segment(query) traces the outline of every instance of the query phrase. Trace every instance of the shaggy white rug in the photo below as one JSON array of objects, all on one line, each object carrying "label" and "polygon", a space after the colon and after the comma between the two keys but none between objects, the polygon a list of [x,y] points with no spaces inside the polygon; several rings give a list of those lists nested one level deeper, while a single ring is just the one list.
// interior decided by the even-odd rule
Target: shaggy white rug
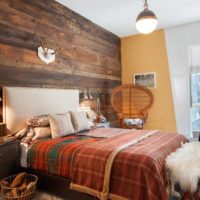
[{"label": "shaggy white rug", "polygon": [[198,182],[200,175],[200,142],[193,142],[189,143],[183,144],[181,148],[180,148],[175,152],[169,155],[166,160],[166,169],[167,167],[169,173],[169,177],[172,183],[179,183],[182,190],[185,191],[189,191],[192,193],[196,191],[197,191]]}]

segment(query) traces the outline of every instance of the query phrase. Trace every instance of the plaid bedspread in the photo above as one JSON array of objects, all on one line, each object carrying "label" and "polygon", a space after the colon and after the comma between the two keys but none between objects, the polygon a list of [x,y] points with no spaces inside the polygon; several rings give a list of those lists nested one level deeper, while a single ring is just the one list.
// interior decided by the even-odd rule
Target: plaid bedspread
[{"label": "plaid bedspread", "polygon": [[79,149],[76,155],[73,171],[71,189],[77,190],[83,192],[96,196],[100,199],[122,199],[145,200],[168,200],[168,194],[166,188],[167,184],[165,174],[165,169],[164,165],[165,159],[170,153],[176,150],[180,146],[182,141],[186,142],[187,140],[184,136],[177,134],[169,133],[160,131],[131,146],[119,152],[115,158],[113,163],[109,187],[109,192],[108,197],[101,193],[104,189],[105,175],[106,164],[110,154],[117,148],[123,144],[130,142],[132,140],[140,138],[143,135],[148,134],[148,131],[144,131],[124,130],[124,134],[117,136],[114,138],[109,138],[105,141],[99,141]]},{"label": "plaid bedspread", "polygon": [[[28,160],[31,168],[57,175],[65,177],[69,177],[72,181],[71,188],[77,190],[91,194],[100,198],[103,188],[105,169],[108,157],[115,149],[124,144],[145,135],[149,133],[149,131],[109,129],[101,129],[109,134],[113,135],[113,131],[120,132],[116,137],[101,138],[73,135],[56,139],[47,139],[39,141],[33,144],[28,154]],[[173,133],[159,131],[154,134],[135,144],[119,152],[115,158],[112,167],[109,188],[109,193],[108,197],[111,199],[123,199],[146,200],[168,200],[168,195],[166,189],[166,182],[164,162],[166,157],[172,152],[176,150],[181,145],[181,141],[187,141],[184,136]]]}]

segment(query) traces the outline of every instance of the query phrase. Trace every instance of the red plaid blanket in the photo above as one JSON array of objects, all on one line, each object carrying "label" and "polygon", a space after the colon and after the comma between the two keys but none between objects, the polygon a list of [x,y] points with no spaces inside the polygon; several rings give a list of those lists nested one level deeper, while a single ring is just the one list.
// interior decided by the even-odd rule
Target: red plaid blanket
[{"label": "red plaid blanket", "polygon": [[71,169],[72,169],[73,153],[77,150],[83,146],[96,141],[100,139],[98,139],[71,135],[72,136],[61,137],[63,138],[51,139],[46,139],[37,141],[33,143],[28,153],[28,161],[29,165],[32,169],[36,169],[45,172],[65,177],[70,177]]},{"label": "red plaid blanket", "polygon": [[[107,159],[112,152],[118,147],[132,140],[137,139],[141,136],[148,134],[148,131],[140,131],[116,129],[97,129],[102,137],[102,131],[112,136],[115,131],[118,136],[105,139],[99,138],[92,138],[84,136],[79,136],[73,135],[61,138],[40,140],[34,143],[28,153],[28,160],[31,168],[57,175],[71,178],[73,188],[97,196],[100,194],[103,188],[104,175]],[[158,132],[136,144],[133,145],[121,151],[115,158],[112,168],[109,189],[109,198],[116,199],[153,200],[163,200],[168,199],[168,195],[166,191],[164,160],[168,155],[179,147],[181,142],[187,140],[182,136],[177,134],[162,132]]]},{"label": "red plaid blanket", "polygon": [[[168,200],[168,194],[166,188],[167,184],[166,182],[164,162],[166,157],[180,146],[182,141],[186,142],[188,140],[183,136],[178,134],[159,131],[156,133],[135,144],[128,147],[118,153],[113,162],[110,181],[108,198],[113,199],[155,200]],[[147,131],[124,130],[124,134],[101,141],[96,142],[92,144],[86,145],[79,149],[76,153],[73,170],[71,188],[83,192],[96,196],[100,199],[107,199],[107,196],[102,195],[102,192],[105,188],[104,182],[106,165],[109,157],[112,152],[123,144],[125,144],[133,140],[136,140],[149,132]]]}]

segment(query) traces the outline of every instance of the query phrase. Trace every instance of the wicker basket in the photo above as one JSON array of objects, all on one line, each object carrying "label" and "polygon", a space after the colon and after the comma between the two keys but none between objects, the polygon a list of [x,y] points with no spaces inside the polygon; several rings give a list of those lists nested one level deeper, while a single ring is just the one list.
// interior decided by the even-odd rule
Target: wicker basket
[{"label": "wicker basket", "polygon": [[37,182],[38,180],[37,176],[30,174],[26,174],[24,178],[28,183],[32,182],[33,183],[29,186],[25,186],[14,188],[9,187],[5,185],[6,182],[10,185],[14,179],[17,175],[15,175],[7,177],[2,180],[1,181],[1,195],[3,200],[29,200],[32,198],[35,191]]}]

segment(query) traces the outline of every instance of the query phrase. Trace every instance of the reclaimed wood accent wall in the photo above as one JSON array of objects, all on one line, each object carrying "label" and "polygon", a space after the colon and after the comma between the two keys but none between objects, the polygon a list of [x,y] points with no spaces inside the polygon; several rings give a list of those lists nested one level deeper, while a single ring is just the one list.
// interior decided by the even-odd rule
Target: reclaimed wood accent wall
[{"label": "reclaimed wood accent wall", "polygon": [[[106,94],[107,98],[107,106],[103,105],[103,113],[112,120],[112,110],[109,104],[109,100],[110,90],[121,83],[120,38],[102,28],[60,4],[53,0],[0,0],[0,85],[6,85],[44,87],[71,88],[77,88],[81,90],[88,88],[99,90],[101,94]],[[61,52],[56,55],[56,61],[48,65],[42,62],[37,55],[37,49],[40,45],[41,39],[45,39],[50,42],[58,41],[58,37],[61,42]]]}]

